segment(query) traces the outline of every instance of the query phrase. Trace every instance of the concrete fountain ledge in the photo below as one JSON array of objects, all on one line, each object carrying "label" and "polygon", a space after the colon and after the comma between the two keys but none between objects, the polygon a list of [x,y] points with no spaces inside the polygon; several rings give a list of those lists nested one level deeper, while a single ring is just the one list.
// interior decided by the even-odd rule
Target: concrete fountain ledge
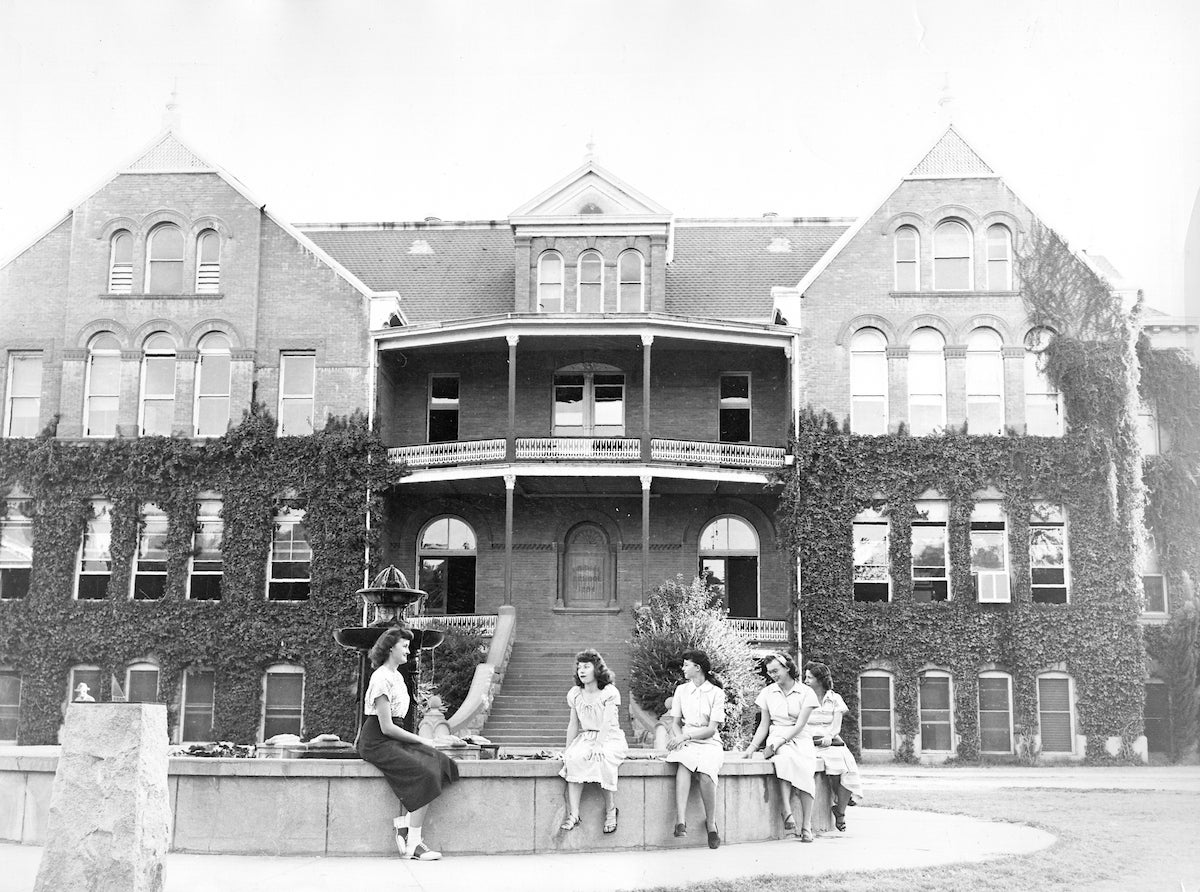
[{"label": "concrete fountain ledge", "polygon": [[[390,821],[397,811],[397,802],[377,768],[358,760],[170,758],[168,784],[171,820],[170,848],[175,852],[286,855],[395,855]],[[672,837],[675,765],[644,757],[623,763],[620,770],[620,828],[612,835],[602,835],[603,801],[597,786],[585,789],[581,825],[567,834],[558,830],[566,812],[559,760],[459,761],[462,779],[435,803],[426,822],[426,835],[448,854],[542,853],[671,848],[705,845],[701,804],[694,786],[688,813],[690,835],[681,841]],[[59,747],[0,747],[0,840],[42,845]],[[731,756],[722,769],[717,812],[724,841],[732,843],[772,840],[783,836],[773,767],[762,759],[742,760]]]}]

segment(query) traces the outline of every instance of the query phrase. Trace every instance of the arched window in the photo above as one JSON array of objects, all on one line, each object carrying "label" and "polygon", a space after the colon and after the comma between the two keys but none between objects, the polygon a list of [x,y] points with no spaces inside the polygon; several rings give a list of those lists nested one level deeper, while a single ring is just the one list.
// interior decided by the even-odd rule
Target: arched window
[{"label": "arched window", "polygon": [[970,230],[960,221],[949,220],[938,225],[934,233],[934,290],[968,290],[972,287],[971,267],[972,259]]},{"label": "arched window", "polygon": [[1026,434],[1037,436],[1063,436],[1063,415],[1060,394],[1050,381],[1045,371],[1046,363],[1045,352],[1055,334],[1050,328],[1039,327],[1031,330],[1025,338],[1025,390]]},{"label": "arched window", "polygon": [[859,712],[862,749],[874,751],[892,751],[894,747],[893,677],[890,673],[878,670],[868,670],[859,676]]},{"label": "arched window", "polygon": [[887,341],[882,332],[872,328],[864,328],[855,333],[850,343],[851,423],[851,431],[857,434],[882,435],[888,432],[888,372],[886,352]]},{"label": "arched window", "polygon": [[110,437],[115,436],[120,392],[121,355],[120,344],[113,334],[103,331],[92,338],[88,347],[88,365],[86,374],[84,431],[86,437]]},{"label": "arched window", "polygon": [[204,336],[199,343],[196,374],[196,390],[194,414],[194,435],[198,437],[213,437],[223,435],[228,429],[231,404],[231,345],[227,336],[217,331]]},{"label": "arched window", "polygon": [[142,395],[140,411],[140,435],[145,436],[169,436],[173,428],[175,401],[176,367],[175,344],[170,335],[160,332],[152,335],[145,341],[142,368]]},{"label": "arched window", "polygon": [[920,675],[918,694],[920,726],[920,752],[950,752],[953,748],[953,714],[952,679],[948,672],[940,670],[928,670]]},{"label": "arched window", "polygon": [[562,563],[562,598],[566,607],[602,608],[612,605],[615,599],[615,558],[608,535],[599,524],[584,522],[573,527],[566,535]]},{"label": "arched window", "polygon": [[578,262],[578,278],[577,309],[578,313],[603,313],[603,262],[600,254],[595,251],[587,251],[580,255]]},{"label": "arched window", "polygon": [[477,554],[478,550],[475,532],[470,525],[458,517],[444,516],[430,521],[423,529],[418,540],[418,571],[419,587],[428,594],[424,604],[427,614],[475,614]]},{"label": "arched window", "polygon": [[158,294],[181,294],[183,289],[184,241],[182,232],[179,227],[173,224],[162,224],[153,230],[149,236],[146,284],[145,293]]},{"label": "arched window", "polygon": [[133,703],[153,703],[158,701],[159,667],[152,663],[143,661],[131,664],[127,667],[125,677],[125,691],[128,702]]},{"label": "arched window", "polygon": [[121,230],[113,234],[110,243],[110,257],[108,287],[108,292],[115,294],[131,294],[133,273],[132,263],[133,237],[127,230]]},{"label": "arched window", "polygon": [[1000,224],[994,224],[987,229],[987,286],[989,291],[1007,291],[1012,289],[1012,243],[1011,232],[1007,226]]},{"label": "arched window", "polygon": [[645,310],[644,301],[644,262],[641,253],[635,250],[627,250],[620,255],[618,263],[619,281],[619,312],[641,312]]},{"label": "arched window", "polygon": [[555,313],[564,312],[563,263],[562,257],[556,252],[548,252],[542,253],[538,263],[538,312]]},{"label": "arched window", "polygon": [[894,240],[895,256],[895,290],[900,291],[919,291],[919,256],[920,240],[917,228],[910,226],[903,226],[896,231]]},{"label": "arched window", "polygon": [[989,670],[980,673],[978,681],[978,695],[980,742],[981,752],[987,753],[1010,754],[1013,750],[1012,693],[1012,679],[1006,672]]},{"label": "arched window", "polygon": [[945,407],[946,380],[944,354],[944,338],[938,330],[928,327],[917,329],[910,338],[908,364],[909,413],[910,432],[914,437],[940,432],[946,424]]},{"label": "arched window", "polygon": [[740,617],[757,617],[759,613],[759,538],[752,524],[740,517],[730,515],[717,518],[704,528],[699,541],[699,575],[710,585],[719,589],[731,616]]},{"label": "arched window", "polygon": [[261,739],[265,741],[279,734],[303,735],[303,715],[305,672],[302,667],[288,664],[277,664],[268,668],[264,675],[262,727]]},{"label": "arched window", "polygon": [[1002,353],[1002,339],[996,331],[990,328],[977,328],[968,336],[966,362],[967,429],[970,434],[983,435],[998,435],[1004,433],[1004,377]]},{"label": "arched window", "polygon": [[17,742],[20,713],[21,693],[21,676],[19,671],[13,668],[0,666],[0,744],[14,746]]},{"label": "arched window", "polygon": [[210,229],[202,232],[198,235],[196,252],[197,262],[196,282],[195,289],[196,293],[217,293],[220,289],[220,235],[214,230]]},{"label": "arched window", "polygon": [[1073,693],[1071,677],[1061,671],[1043,673],[1037,678],[1038,705],[1041,750],[1045,753],[1074,753]]}]

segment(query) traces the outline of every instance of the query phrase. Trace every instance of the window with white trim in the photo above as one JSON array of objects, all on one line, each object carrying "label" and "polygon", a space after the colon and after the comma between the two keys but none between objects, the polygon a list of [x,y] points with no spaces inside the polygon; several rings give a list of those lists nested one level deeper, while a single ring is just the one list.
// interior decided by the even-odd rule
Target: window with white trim
[{"label": "window with white trim", "polygon": [[980,749],[982,753],[1009,754],[1013,752],[1012,691],[1012,679],[1007,673],[989,670],[979,673],[978,686]]},{"label": "window with white trim", "polygon": [[125,679],[125,691],[128,702],[133,703],[154,703],[158,701],[158,691],[160,671],[157,665],[147,662],[138,662],[127,667]]},{"label": "window with white trim", "polygon": [[853,599],[859,602],[885,602],[890,600],[890,542],[888,518],[878,508],[867,508],[855,516],[852,525],[853,547]]},{"label": "window with white trim", "polygon": [[86,695],[96,701],[100,701],[101,689],[101,680],[102,674],[99,665],[84,665],[72,666],[68,678],[67,702],[73,702],[82,699],[79,684],[87,685]]},{"label": "window with white trim", "polygon": [[975,502],[971,513],[970,534],[971,573],[977,600],[982,603],[1006,603],[1011,602],[1006,517],[1002,501],[983,499]]},{"label": "window with white trim", "polygon": [[622,437],[625,431],[624,418],[625,375],[614,367],[589,364],[567,367],[554,375],[553,436]]},{"label": "window with white trim", "polygon": [[939,670],[929,670],[920,675],[918,692],[920,729],[920,752],[950,752],[953,748],[953,705],[951,678],[949,673]]},{"label": "window with white trim", "polygon": [[976,435],[1000,435],[1004,433],[1004,374],[1002,354],[1002,340],[999,334],[991,328],[981,327],[972,331],[968,337],[965,367],[967,414],[967,432]]},{"label": "window with white trim", "polygon": [[559,313],[564,311],[564,264],[561,255],[556,252],[549,251],[540,255],[538,263],[538,312],[549,313]]},{"label": "window with white trim", "polygon": [[303,714],[305,670],[298,666],[281,664],[270,667],[264,674],[262,741],[280,734],[303,735]]},{"label": "window with white trim", "polygon": [[308,600],[310,591],[312,551],[305,524],[306,511],[302,508],[281,507],[275,515],[268,585],[268,600],[297,601]]},{"label": "window with white trim", "polygon": [[194,419],[194,435],[198,437],[217,437],[226,433],[229,426],[231,406],[231,346],[229,338],[221,332],[211,332],[200,339],[197,359]]},{"label": "window with white trim", "polygon": [[9,352],[6,399],[4,413],[4,436],[12,438],[35,437],[40,431],[40,425],[43,366],[43,354],[39,351]]},{"label": "window with white trim", "polygon": [[17,744],[20,715],[21,695],[21,676],[18,670],[0,666],[0,744],[13,745]]},{"label": "window with white trim", "polygon": [[1032,502],[1029,529],[1029,552],[1033,602],[1045,604],[1065,604],[1068,600],[1068,551],[1066,519],[1064,509],[1059,505],[1042,500]]},{"label": "window with white trim", "polygon": [[579,313],[603,313],[603,261],[599,252],[587,251],[579,256],[577,271],[578,278],[577,309]]},{"label": "window with white trim", "polygon": [[913,332],[909,342],[908,368],[909,410],[909,429],[912,436],[920,436],[942,432],[946,423],[946,370],[944,354],[945,339],[935,328],[923,327]]},{"label": "window with white trim", "polygon": [[33,519],[29,513],[32,503],[24,499],[9,498],[0,505],[4,512],[0,517],[0,600],[19,600],[28,597],[31,579],[33,544]]},{"label": "window with white trim", "polygon": [[759,613],[759,564],[760,542],[754,526],[744,518],[732,514],[712,519],[701,532],[698,544],[699,560],[699,576],[710,586],[719,591],[731,617],[757,617]]},{"label": "window with white trim", "polygon": [[146,286],[145,293],[156,294],[179,294],[183,292],[184,240],[183,234],[179,227],[173,224],[168,223],[159,225],[150,234],[148,241]]},{"label": "window with white trim", "polygon": [[313,434],[314,429],[315,377],[315,352],[282,352],[280,363],[279,436],[301,436]]},{"label": "window with white trim", "polygon": [[641,312],[645,310],[644,301],[644,259],[640,252],[631,249],[623,252],[618,259],[618,290],[618,312]]},{"label": "window with white trim", "polygon": [[89,343],[85,387],[84,433],[88,437],[113,437],[116,431],[120,392],[121,364],[121,351],[119,342],[112,333],[103,332],[94,336]]},{"label": "window with white trim", "polygon": [[911,572],[914,602],[947,601],[950,595],[948,548],[948,502],[940,499],[924,499],[916,502],[911,532]]},{"label": "window with white trim", "polygon": [[1051,383],[1045,371],[1046,365],[1045,351],[1054,335],[1052,330],[1042,327],[1030,330],[1025,339],[1025,360],[1024,364],[1026,428],[1027,435],[1060,437],[1063,433],[1063,415],[1061,395]]},{"label": "window with white trim", "polygon": [[111,574],[112,558],[111,554],[112,504],[105,499],[92,499],[90,505],[91,510],[84,532],[76,578],[76,598],[82,600],[105,599]]},{"label": "window with white trim", "polygon": [[218,293],[220,289],[220,236],[215,230],[209,229],[200,233],[197,239],[197,269],[195,289],[196,293]]},{"label": "window with white trim", "polygon": [[1002,224],[992,224],[987,231],[987,286],[989,291],[1012,291],[1012,241],[1011,232],[1008,227]]},{"label": "window with white trim", "polygon": [[221,498],[208,494],[201,494],[196,505],[196,527],[193,536],[193,546],[189,562],[188,592],[187,597],[193,600],[216,601],[222,598],[223,564],[223,535],[224,523],[221,515],[223,504]]},{"label": "window with white trim", "polygon": [[1145,527],[1142,554],[1142,571],[1141,576],[1143,587],[1144,597],[1142,613],[1162,616],[1168,613],[1168,603],[1166,585],[1162,567],[1162,557],[1154,533]]},{"label": "window with white trim", "polygon": [[947,220],[938,225],[934,232],[934,290],[970,290],[972,286],[972,258],[970,230],[961,221]]},{"label": "window with white trim", "polygon": [[428,594],[423,605],[426,613],[461,615],[475,613],[477,552],[477,542],[474,530],[467,522],[457,517],[445,516],[431,520],[422,531],[418,539],[418,576],[420,589]]},{"label": "window with white trim", "polygon": [[894,746],[893,680],[890,674],[882,671],[870,670],[859,676],[859,712],[862,749],[874,751],[892,751]]},{"label": "window with white trim", "polygon": [[1160,451],[1160,434],[1156,410],[1152,401],[1142,400],[1139,404],[1137,416],[1137,426],[1139,442],[1144,455],[1157,455]]},{"label": "window with white trim", "polygon": [[460,399],[460,377],[456,374],[432,374],[429,380],[428,415],[428,443],[456,442],[459,437]]},{"label": "window with white trim", "polygon": [[161,332],[151,335],[145,342],[141,373],[140,435],[145,436],[170,436],[173,429],[175,402],[176,370],[176,350],[174,342],[170,335]]},{"label": "window with white trim", "polygon": [[213,739],[215,709],[215,671],[203,669],[188,669],[184,675],[179,742],[207,742]]},{"label": "window with white trim", "polygon": [[108,280],[108,293],[115,294],[128,294],[132,293],[133,267],[132,263],[133,241],[132,235],[127,230],[120,230],[112,235],[110,243],[109,273]]},{"label": "window with white trim", "polygon": [[159,600],[164,596],[167,573],[167,559],[168,515],[155,504],[144,504],[141,508],[138,541],[132,584],[132,596],[134,600]]},{"label": "window with white trim", "polygon": [[851,431],[856,434],[880,435],[888,433],[888,362],[886,354],[887,341],[882,332],[872,328],[864,328],[855,333],[850,343]]},{"label": "window with white trim", "polygon": [[912,226],[903,226],[896,230],[894,240],[895,262],[895,290],[905,292],[918,291],[920,286],[919,266],[920,248],[920,238],[917,229]]},{"label": "window with white trim", "polygon": [[718,434],[720,442],[743,443],[751,442],[751,381],[749,373],[725,373],[720,375],[719,388],[719,427]]},{"label": "window with white trim", "polygon": [[1037,680],[1040,741],[1042,751],[1046,753],[1074,753],[1073,718],[1071,680],[1065,673],[1047,673],[1039,676]]}]

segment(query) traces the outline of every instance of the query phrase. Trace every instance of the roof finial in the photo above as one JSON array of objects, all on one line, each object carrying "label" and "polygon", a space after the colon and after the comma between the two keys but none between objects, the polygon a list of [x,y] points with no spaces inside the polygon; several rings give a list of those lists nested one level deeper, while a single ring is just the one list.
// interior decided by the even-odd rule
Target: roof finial
[{"label": "roof finial", "polygon": [[597,160],[595,146],[594,133],[589,135],[589,139],[586,144],[585,163],[593,163]]},{"label": "roof finial", "polygon": [[179,130],[181,121],[178,110],[177,91],[178,81],[176,77],[173,84],[173,88],[169,99],[165,107],[162,121],[164,130],[168,130],[175,131]]},{"label": "roof finial", "polygon": [[953,126],[954,108],[955,97],[951,91],[950,82],[950,75],[948,71],[943,73],[943,85],[941,94],[938,101],[939,111],[945,123],[949,126]]}]

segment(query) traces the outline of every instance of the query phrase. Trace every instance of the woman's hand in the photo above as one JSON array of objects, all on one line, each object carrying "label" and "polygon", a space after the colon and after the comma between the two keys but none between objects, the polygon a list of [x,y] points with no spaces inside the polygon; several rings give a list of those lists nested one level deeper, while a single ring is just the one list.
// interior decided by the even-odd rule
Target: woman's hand
[{"label": "woman's hand", "polygon": [[749,747],[741,753],[741,758],[745,760],[753,758],[754,755],[757,749],[756,747]]},{"label": "woman's hand", "polygon": [[685,739],[681,734],[672,734],[669,738],[667,744],[667,750],[674,750],[680,747],[683,743]]},{"label": "woman's hand", "polygon": [[822,735],[814,735],[814,744],[819,748],[826,748],[831,745],[831,741],[829,737]]}]

